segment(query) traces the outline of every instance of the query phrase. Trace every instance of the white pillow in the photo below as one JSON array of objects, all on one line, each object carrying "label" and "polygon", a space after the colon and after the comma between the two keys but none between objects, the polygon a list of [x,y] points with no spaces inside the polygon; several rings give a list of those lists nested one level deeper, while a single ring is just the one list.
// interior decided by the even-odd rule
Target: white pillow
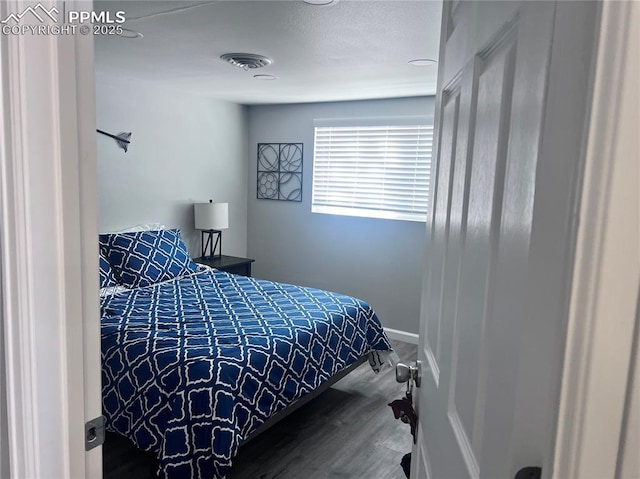
[{"label": "white pillow", "polygon": [[168,229],[163,224],[157,223],[153,223],[151,224],[144,224],[136,225],[131,227],[116,231],[112,231],[108,233],[115,234],[132,232],[151,231],[156,231]]}]

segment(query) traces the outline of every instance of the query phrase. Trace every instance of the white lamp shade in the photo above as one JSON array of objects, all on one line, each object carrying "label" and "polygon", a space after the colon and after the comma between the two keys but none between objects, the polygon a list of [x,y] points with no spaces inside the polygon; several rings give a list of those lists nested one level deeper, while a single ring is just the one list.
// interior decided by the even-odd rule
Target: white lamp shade
[{"label": "white lamp shade", "polygon": [[228,228],[228,203],[194,203],[195,228],[199,230],[219,230]]}]

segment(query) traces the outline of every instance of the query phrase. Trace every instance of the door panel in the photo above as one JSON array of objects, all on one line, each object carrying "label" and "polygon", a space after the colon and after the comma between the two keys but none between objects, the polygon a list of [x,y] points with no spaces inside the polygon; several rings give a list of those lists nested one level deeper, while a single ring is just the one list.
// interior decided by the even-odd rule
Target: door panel
[{"label": "door panel", "polygon": [[478,64],[480,71],[477,87],[478,104],[476,117],[472,121],[476,130],[473,149],[465,248],[460,269],[460,285],[457,300],[459,314],[444,319],[458,323],[453,340],[456,353],[451,364],[452,388],[449,415],[453,422],[461,423],[456,429],[459,444],[470,444],[475,458],[479,452],[486,381],[485,335],[487,319],[491,314],[492,278],[496,230],[499,226],[499,218],[504,172],[504,144],[507,138],[509,107],[512,81],[513,47],[512,43]]},{"label": "door panel", "polygon": [[426,338],[430,360],[435,381],[438,382],[438,374],[441,349],[441,310],[443,289],[441,280],[444,270],[448,230],[448,217],[450,194],[450,186],[453,175],[452,161],[455,154],[455,139],[457,135],[457,130],[459,103],[459,92],[457,90],[447,97],[445,108],[443,108],[440,164],[438,171],[437,183],[446,185],[445,193],[436,197],[434,207],[432,247],[434,251],[432,266],[433,273],[436,277],[431,283],[428,300],[425,304],[428,309]]}]

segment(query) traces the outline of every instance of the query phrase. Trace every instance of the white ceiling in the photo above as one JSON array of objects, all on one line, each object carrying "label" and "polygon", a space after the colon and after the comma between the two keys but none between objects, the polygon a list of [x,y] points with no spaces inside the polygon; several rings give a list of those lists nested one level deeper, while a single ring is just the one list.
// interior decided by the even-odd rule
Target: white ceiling
[{"label": "white ceiling", "polygon": [[[96,68],[99,73],[163,83],[181,89],[244,104],[289,103],[402,97],[436,94],[437,66],[415,67],[406,62],[418,58],[437,59],[440,33],[441,2],[424,0],[339,0],[331,6],[311,6],[300,0],[227,0],[213,2],[171,1],[97,1],[93,10],[125,11],[127,20],[125,26],[144,34],[142,40],[108,36],[96,36]],[[264,54],[273,60],[273,64],[260,69],[246,71],[219,60],[220,55],[229,52]],[[272,81],[255,80],[253,74],[273,74],[280,79]]]}]

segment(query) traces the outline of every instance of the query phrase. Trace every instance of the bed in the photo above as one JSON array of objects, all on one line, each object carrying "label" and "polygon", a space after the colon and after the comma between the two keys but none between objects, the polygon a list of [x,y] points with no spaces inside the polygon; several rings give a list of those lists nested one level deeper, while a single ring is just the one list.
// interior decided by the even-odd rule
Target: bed
[{"label": "bed", "polygon": [[[374,311],[363,301],[337,293],[234,275],[192,263],[177,231],[168,233],[148,232],[101,236],[101,310],[103,407],[108,429],[128,437],[140,448],[157,454],[159,461],[158,476],[168,478],[224,478],[230,470],[233,458],[241,444],[299,403],[366,358],[377,371],[390,354],[391,346]],[[177,258],[181,266],[164,275],[160,262]],[[150,271],[151,280],[137,281]]]}]

